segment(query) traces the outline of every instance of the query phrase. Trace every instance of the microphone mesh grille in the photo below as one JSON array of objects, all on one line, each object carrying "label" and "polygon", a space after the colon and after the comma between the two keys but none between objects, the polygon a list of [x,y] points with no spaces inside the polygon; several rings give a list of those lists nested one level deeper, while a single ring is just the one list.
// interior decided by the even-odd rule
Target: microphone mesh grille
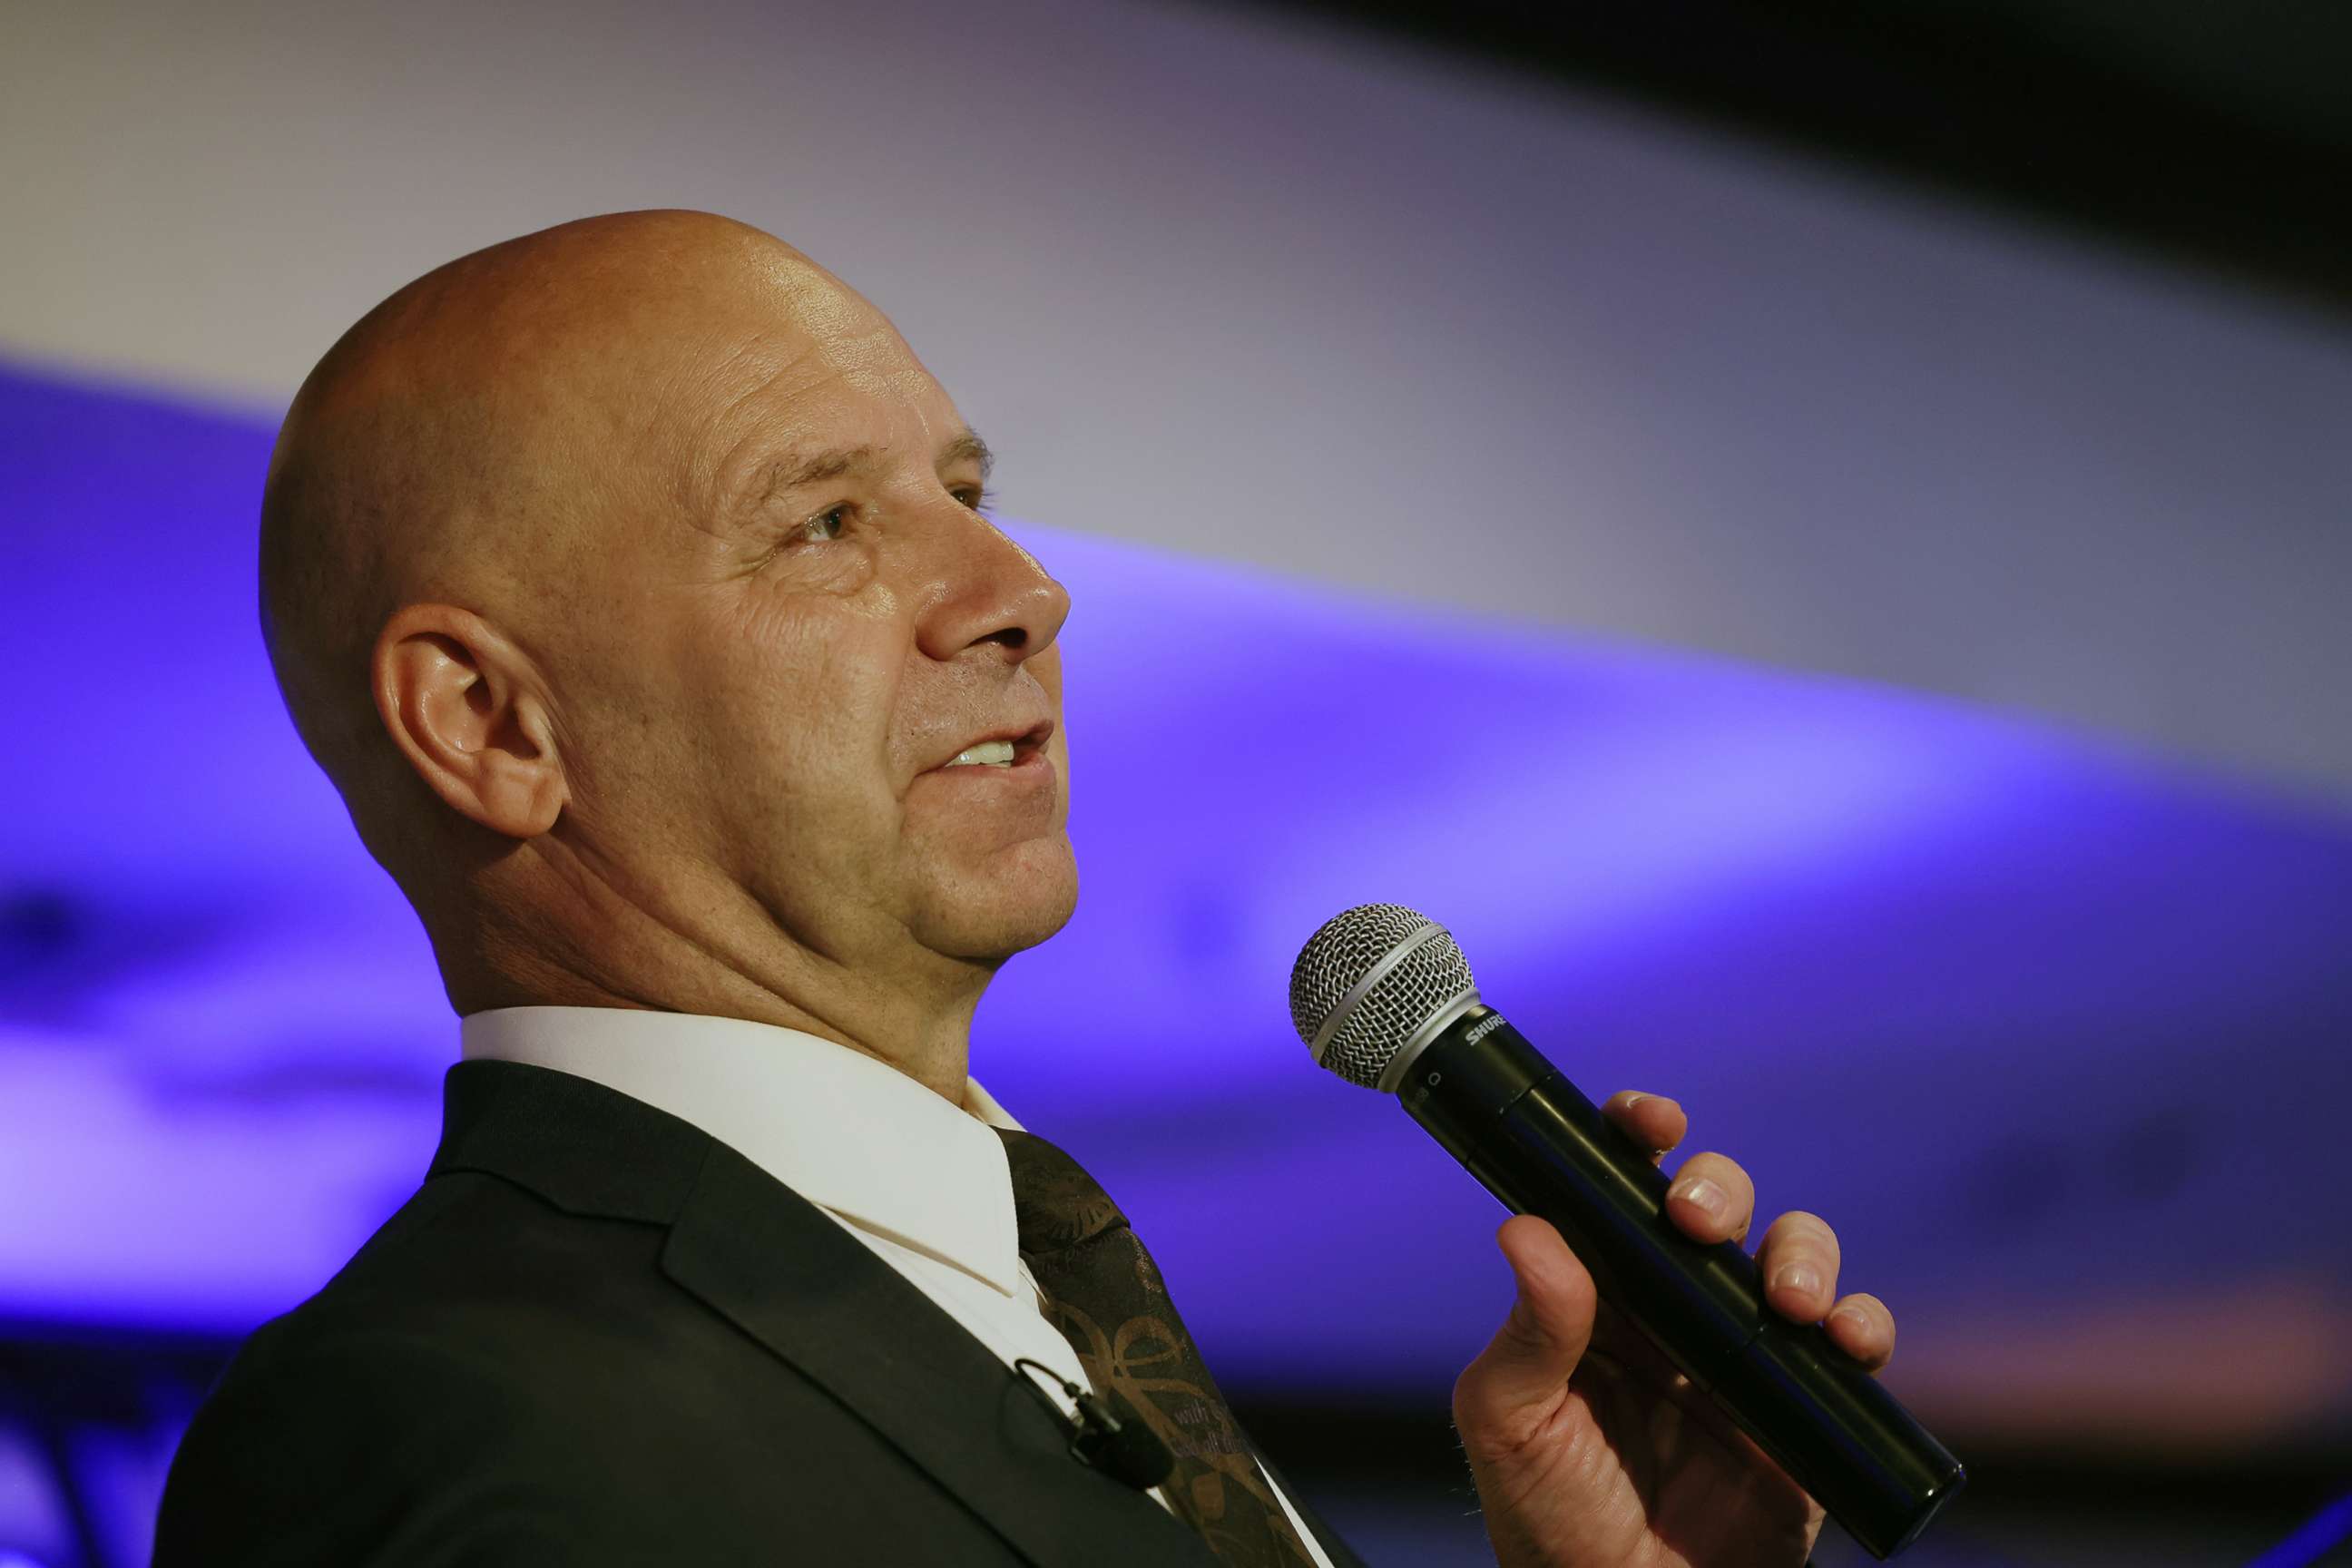
[{"label": "microphone mesh grille", "polygon": [[[1370,988],[1335,1028],[1321,1058],[1323,1066],[1359,1085],[1375,1089],[1390,1061],[1421,1026],[1448,1004],[1476,989],[1468,963],[1450,934],[1439,928]],[[1310,1046],[1350,991],[1387,955],[1433,924],[1417,911],[1395,904],[1369,904],[1351,909],[1326,922],[1305,944],[1294,966],[1290,989],[1291,1021],[1303,1041]]]}]

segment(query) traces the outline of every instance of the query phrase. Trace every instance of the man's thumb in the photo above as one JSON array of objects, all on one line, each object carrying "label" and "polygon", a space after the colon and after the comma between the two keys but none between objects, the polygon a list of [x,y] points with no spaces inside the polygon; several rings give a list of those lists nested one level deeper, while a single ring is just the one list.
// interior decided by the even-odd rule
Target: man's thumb
[{"label": "man's thumb", "polygon": [[1504,1223],[1496,1240],[1517,1279],[1517,1295],[1500,1330],[1456,1381],[1453,1403],[1456,1427],[1472,1456],[1517,1448],[1557,1409],[1568,1379],[1585,1352],[1592,1333],[1597,1297],[1591,1277],[1549,1221],[1522,1215]]}]

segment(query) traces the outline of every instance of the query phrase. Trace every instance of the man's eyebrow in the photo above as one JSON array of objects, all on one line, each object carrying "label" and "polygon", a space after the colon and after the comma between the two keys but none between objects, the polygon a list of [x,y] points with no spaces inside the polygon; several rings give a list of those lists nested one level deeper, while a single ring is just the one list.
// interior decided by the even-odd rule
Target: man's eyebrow
[{"label": "man's eyebrow", "polygon": [[[779,459],[769,467],[760,500],[764,501],[781,493],[809,485],[820,484],[873,466],[878,456],[877,449],[868,445],[834,448],[809,456],[792,455]],[[967,459],[977,464],[984,481],[992,471],[995,455],[982,437],[967,428],[940,447],[934,465],[940,469]]]},{"label": "man's eyebrow", "polygon": [[991,476],[995,463],[994,454],[984,440],[968,428],[943,446],[937,458],[936,466],[943,469],[959,461],[969,460],[977,464],[983,481]]},{"label": "man's eyebrow", "polygon": [[778,458],[769,465],[760,499],[761,502],[793,489],[837,479],[854,470],[870,468],[877,455],[875,447],[862,445],[856,447],[835,448],[812,455],[792,455]]}]

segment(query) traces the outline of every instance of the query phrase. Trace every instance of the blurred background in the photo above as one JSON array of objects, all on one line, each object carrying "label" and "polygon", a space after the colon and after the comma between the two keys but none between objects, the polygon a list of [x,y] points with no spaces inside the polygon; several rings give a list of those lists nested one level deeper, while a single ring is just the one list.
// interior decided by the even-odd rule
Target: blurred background
[{"label": "blurred background", "polygon": [[0,63],[0,644],[9,741],[0,781],[0,1564],[104,1568],[143,1562],[163,1469],[184,1418],[240,1336],[317,1288],[420,1178],[457,1037],[419,931],[284,721],[255,629],[252,537],[275,422],[316,356],[385,292],[462,251],[583,214],[655,205],[721,210],[802,246],[885,309],[1000,453],[1001,518],[1063,576],[1082,909],[1065,935],[1009,968],[980,1019],[974,1070],[1021,1118],[1078,1152],[1136,1217],[1246,1421],[1374,1564],[1487,1561],[1446,1398],[1509,1300],[1489,1201],[1400,1110],[1313,1068],[1284,1015],[1290,958],[1324,917],[1368,899],[1410,902],[1454,928],[1492,998],[1590,1092],[1667,1091],[1757,1175],[1763,1209],[1816,1208],[1841,1228],[1849,1285],[1884,1295],[1904,1324],[1890,1382],[1971,1465],[1971,1489],[1908,1559],[1933,1567],[2332,1562],[2352,1517],[2352,1270],[2342,1131],[2352,1091],[2352,21],[2336,6],[2056,0],[1790,6],[1694,0],[1531,19],[1503,5],[573,3],[36,2],[11,9]]}]

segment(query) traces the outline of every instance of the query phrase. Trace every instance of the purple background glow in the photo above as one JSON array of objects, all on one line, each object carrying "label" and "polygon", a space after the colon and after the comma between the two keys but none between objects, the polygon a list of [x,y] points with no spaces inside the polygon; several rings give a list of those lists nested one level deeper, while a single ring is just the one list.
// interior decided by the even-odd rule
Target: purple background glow
[{"label": "purple background glow", "polygon": [[[1815,1207],[1840,1226],[1851,1280],[1889,1298],[1906,1323],[1898,1390],[1981,1421],[2043,1422],[2053,1378],[2100,1376],[2073,1347],[2103,1337],[2179,1333],[2253,1304],[2309,1332],[2249,1350],[2246,1436],[2344,1419],[2345,1353],[2310,1354],[2347,1322],[2352,1259],[2331,1209],[2289,1197],[2326,1178],[2352,1027],[2352,821],[2023,722],[1867,687],[1504,627],[1023,527],[1076,597],[1066,640],[1082,906],[1066,934],[1009,967],[981,1015],[974,1068],[1028,1122],[1070,1143],[1123,1198],[1230,1379],[1340,1396],[1442,1394],[1507,1301],[1490,1202],[1392,1107],[1314,1070],[1288,1028],[1282,997],[1296,947],[1330,912],[1372,898],[1411,902],[1454,927],[1488,993],[1594,1097],[1630,1085],[1684,1098],[1701,1144],[1732,1150],[1758,1174],[1764,1208]],[[455,1031],[413,917],[363,853],[280,711],[253,624],[251,520],[269,434],[261,423],[16,373],[0,376],[0,446],[10,511],[0,563],[18,612],[0,627],[21,751],[0,793],[0,1316],[239,1331],[312,1289],[412,1186],[429,1153]],[[2140,1370],[2132,1419],[2176,1417],[2208,1395],[2195,1367]]]}]

